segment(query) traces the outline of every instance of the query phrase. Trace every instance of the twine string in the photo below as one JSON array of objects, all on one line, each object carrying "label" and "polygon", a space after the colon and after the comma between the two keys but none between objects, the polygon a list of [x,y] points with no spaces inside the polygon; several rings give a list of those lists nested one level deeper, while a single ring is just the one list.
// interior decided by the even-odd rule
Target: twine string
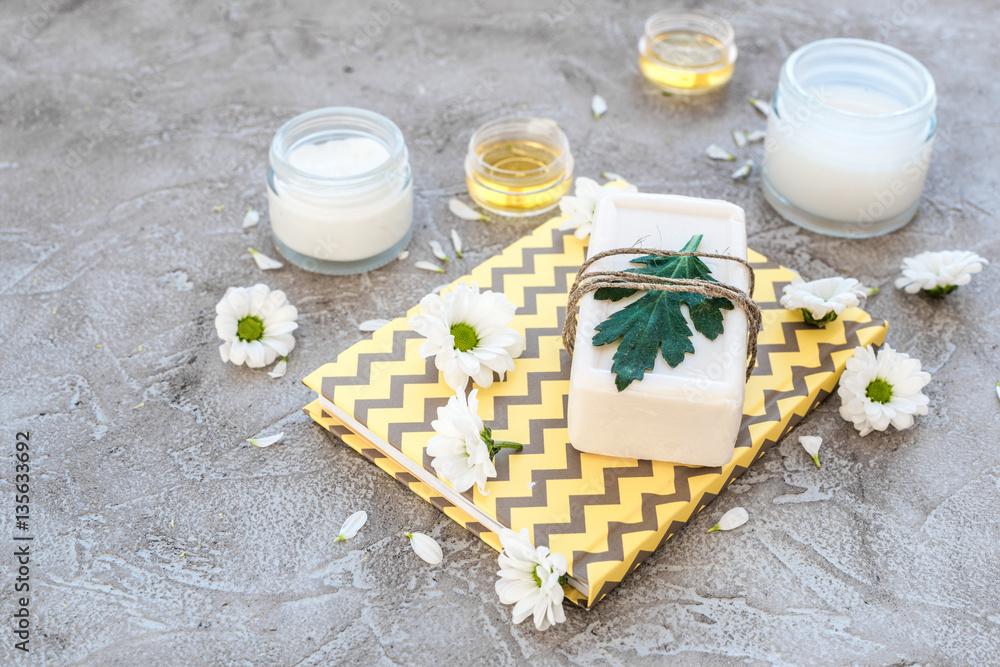
[{"label": "twine string", "polygon": [[[750,378],[757,356],[757,337],[763,320],[759,306],[753,299],[755,284],[755,274],[749,262],[740,258],[722,254],[631,248],[618,248],[599,253],[585,262],[578,271],[568,297],[566,316],[562,334],[564,346],[572,356],[574,350],[577,327],[579,303],[584,295],[602,288],[616,288],[696,293],[708,297],[724,298],[743,309],[748,321],[747,348],[748,359],[746,379]],[[641,255],[692,257],[720,259],[740,263],[747,269],[749,277],[749,294],[729,284],[699,279],[677,279],[624,271],[587,271],[594,263],[607,257],[624,254]]]}]

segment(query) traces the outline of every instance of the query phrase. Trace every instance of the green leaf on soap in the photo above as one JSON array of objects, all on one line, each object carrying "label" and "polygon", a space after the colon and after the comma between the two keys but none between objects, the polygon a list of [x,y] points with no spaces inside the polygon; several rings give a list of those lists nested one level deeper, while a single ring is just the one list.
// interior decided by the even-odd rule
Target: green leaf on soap
[{"label": "green leaf on soap", "polygon": [[[693,335],[681,309],[682,304],[687,306],[690,319],[696,330],[710,340],[715,340],[724,330],[722,310],[732,310],[734,306],[728,299],[704,296],[696,293],[649,290],[645,295],[618,311],[596,327],[597,332],[592,341],[595,346],[607,345],[621,339],[612,367],[617,388],[621,392],[635,380],[642,380],[646,371],[653,370],[658,351],[671,368],[675,368],[683,362],[686,354],[694,354],[694,347],[690,339]],[[647,255],[630,261],[643,267],[627,270],[632,273],[679,279],[700,279],[716,282],[708,266],[698,257]],[[637,290],[622,288],[601,288],[595,292],[595,299],[615,302],[633,295]],[[702,235],[695,235],[680,251],[695,252],[703,239]]]}]

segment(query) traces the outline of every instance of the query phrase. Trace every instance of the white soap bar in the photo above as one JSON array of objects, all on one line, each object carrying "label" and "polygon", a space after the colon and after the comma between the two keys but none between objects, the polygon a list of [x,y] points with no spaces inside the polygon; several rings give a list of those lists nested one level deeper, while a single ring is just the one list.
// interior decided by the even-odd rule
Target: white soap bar
[{"label": "white soap bar", "polygon": [[[742,415],[747,357],[747,318],[740,306],[723,313],[724,332],[711,342],[693,328],[686,306],[682,306],[695,351],[672,369],[659,354],[653,369],[619,393],[611,369],[618,342],[598,347],[592,344],[596,326],[643,295],[644,291],[617,302],[595,300],[592,292],[582,298],[570,380],[568,411],[568,433],[571,444],[580,451],[619,457],[658,460],[690,465],[717,466],[730,462]],[[670,195],[642,194],[617,194],[606,197],[598,206],[590,239],[589,256],[614,248],[631,247],[678,251],[695,235],[704,235],[698,251],[747,258],[744,209],[727,202]],[[740,263],[717,259],[703,259],[717,281],[748,290],[749,271]],[[603,259],[592,266],[592,270],[621,270],[640,266],[629,262],[640,255],[621,255]]]}]

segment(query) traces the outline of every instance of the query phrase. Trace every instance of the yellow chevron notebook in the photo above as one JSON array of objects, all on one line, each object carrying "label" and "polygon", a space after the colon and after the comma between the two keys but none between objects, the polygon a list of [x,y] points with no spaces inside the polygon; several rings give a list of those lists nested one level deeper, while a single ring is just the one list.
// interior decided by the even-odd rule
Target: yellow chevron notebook
[{"label": "yellow chevron notebook", "polygon": [[803,323],[800,313],[787,311],[778,304],[782,288],[796,274],[752,251],[748,254],[757,276],[756,298],[764,314],[756,369],[747,386],[743,424],[732,461],[723,467],[705,468],[579,453],[567,441],[566,412],[570,359],[560,340],[568,289],[585,256],[586,243],[559,229],[560,218],[547,222],[459,280],[475,280],[481,288],[503,292],[519,309],[510,326],[524,332],[528,346],[505,381],[479,390],[480,416],[498,439],[525,443],[523,452],[503,452],[496,457],[497,478],[491,479],[485,496],[475,487],[460,495],[435,475],[424,447],[434,433],[431,422],[453,392],[438,375],[433,358],[422,360],[417,351],[423,339],[405,324],[415,308],[340,354],[336,362],[324,365],[303,381],[320,396],[305,409],[317,422],[445,514],[499,550],[496,530],[527,528],[535,544],[565,554],[569,563],[567,597],[582,606],[591,607],[744,471],[833,390],[855,346],[882,343],[887,326],[858,309],[850,309],[824,329]]}]

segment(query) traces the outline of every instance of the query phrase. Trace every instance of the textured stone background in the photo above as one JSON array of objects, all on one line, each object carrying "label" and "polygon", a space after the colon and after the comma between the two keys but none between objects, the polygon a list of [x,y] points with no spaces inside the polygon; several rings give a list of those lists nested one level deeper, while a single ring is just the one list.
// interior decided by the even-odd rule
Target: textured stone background
[{"label": "textured stone background", "polygon": [[[640,80],[634,49],[643,20],[662,3],[577,1],[405,3],[376,2],[4,0],[0,9],[0,313],[3,446],[0,522],[4,545],[12,545],[11,454],[15,431],[29,429],[33,445],[33,636],[29,660],[11,649],[12,557],[0,555],[0,662],[18,664],[436,664],[464,661],[480,664],[985,664],[1000,651],[1000,457],[997,402],[1000,241],[997,152],[996,3],[977,0],[805,3],[788,0],[724,3],[738,33],[739,71],[725,94],[706,100],[665,99]],[[845,272],[881,289],[868,310],[891,321],[890,344],[917,357],[934,373],[930,412],[911,431],[858,437],[827,401],[796,432],[825,436],[821,471],[789,437],[593,611],[567,609],[567,623],[541,635],[528,623],[515,627],[494,593],[495,553],[309,422],[299,410],[311,396],[298,379],[361,337],[356,325],[364,319],[397,316],[442,279],[401,262],[362,277],[327,278],[288,268],[264,275],[253,266],[245,247],[269,248],[269,225],[243,232],[239,222],[248,204],[265,210],[266,147],[275,129],[298,112],[327,105],[356,105],[382,112],[401,125],[414,155],[416,232],[411,259],[429,259],[427,244],[457,225],[471,250],[448,274],[452,279],[526,232],[531,223],[506,221],[488,225],[457,221],[446,211],[447,198],[464,192],[462,161],[468,136],[483,120],[521,110],[557,119],[570,138],[580,176],[618,171],[646,190],[725,198],[746,207],[752,246],[812,278]],[[832,240],[805,232],[779,219],[762,201],[756,171],[747,184],[730,181],[731,168],[702,157],[708,142],[730,146],[729,129],[764,127],[746,97],[772,93],[780,64],[795,47],[830,35],[869,38],[900,46],[923,61],[938,79],[942,135],[918,218],[904,230],[877,241]],[[219,363],[212,308],[227,286],[259,282],[283,289],[301,310],[298,344],[284,379]],[[995,263],[944,302],[908,296],[890,286],[903,256],[934,248],[972,248]],[[414,558],[401,531],[424,530],[443,543],[445,562],[433,568]],[[705,535],[719,513],[737,504],[749,508],[752,521],[738,532]],[[352,542],[332,542],[343,519],[363,507],[371,521]],[[243,439],[281,430],[286,440],[266,451]],[[596,91],[608,98],[610,113],[596,123],[588,102]],[[369,40],[354,40],[381,12],[390,20]]]}]

